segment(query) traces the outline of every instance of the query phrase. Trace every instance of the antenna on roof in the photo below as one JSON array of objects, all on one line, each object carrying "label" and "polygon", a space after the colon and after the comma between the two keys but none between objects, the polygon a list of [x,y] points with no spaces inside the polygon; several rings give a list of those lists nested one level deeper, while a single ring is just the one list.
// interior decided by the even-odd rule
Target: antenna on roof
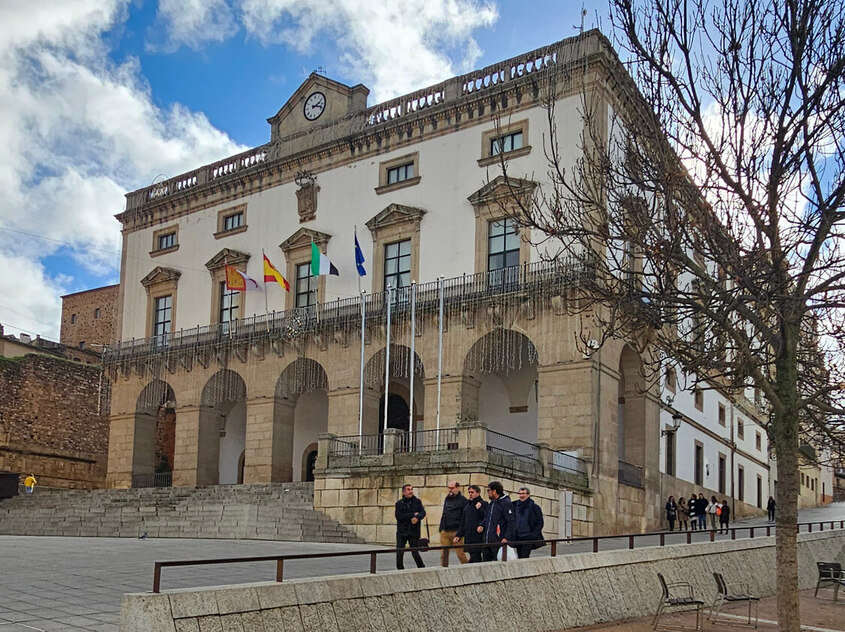
[{"label": "antenna on roof", "polygon": [[580,15],[581,21],[580,26],[573,26],[573,28],[578,29],[580,34],[582,34],[584,30],[584,20],[587,15],[587,11],[582,3]]},{"label": "antenna on roof", "polygon": [[326,70],[324,67],[320,66],[314,70],[315,73],[320,74],[324,76],[326,75]]}]

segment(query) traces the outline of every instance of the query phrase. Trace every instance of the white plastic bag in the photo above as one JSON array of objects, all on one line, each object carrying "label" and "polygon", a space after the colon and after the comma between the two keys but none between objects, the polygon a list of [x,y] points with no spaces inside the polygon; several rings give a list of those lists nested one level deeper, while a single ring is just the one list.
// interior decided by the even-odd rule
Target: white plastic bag
[{"label": "white plastic bag", "polygon": [[[507,561],[509,562],[518,559],[517,550],[513,547],[507,545]],[[502,554],[504,547],[499,547],[496,560],[501,561],[502,559]]]}]

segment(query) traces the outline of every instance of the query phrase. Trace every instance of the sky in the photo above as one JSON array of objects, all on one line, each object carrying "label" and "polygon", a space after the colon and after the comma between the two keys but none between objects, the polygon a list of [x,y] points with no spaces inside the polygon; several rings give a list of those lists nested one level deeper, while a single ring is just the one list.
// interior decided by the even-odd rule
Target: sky
[{"label": "sky", "polygon": [[[309,73],[321,67],[329,77],[350,85],[362,83],[370,89],[370,105],[577,34],[582,4],[555,0],[103,0],[0,0],[0,246],[0,320],[7,334],[24,332],[58,340],[62,295],[119,282],[120,224],[113,216],[124,209],[126,193],[269,141],[268,117],[273,116]],[[607,26],[605,1],[586,2],[585,28]]]}]

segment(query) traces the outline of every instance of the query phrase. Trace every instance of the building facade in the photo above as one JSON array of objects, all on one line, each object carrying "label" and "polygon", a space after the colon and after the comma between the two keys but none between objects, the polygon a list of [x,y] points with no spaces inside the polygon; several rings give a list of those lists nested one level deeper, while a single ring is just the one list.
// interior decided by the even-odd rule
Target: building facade
[{"label": "building facade", "polygon": [[[546,514],[549,535],[605,533],[660,527],[666,496],[699,492],[732,498],[739,515],[755,512],[769,492],[766,436],[754,423],[756,407],[746,397],[728,401],[715,390],[691,392],[682,374],[647,383],[636,345],[614,340],[596,349],[589,317],[575,310],[579,285],[590,273],[589,256],[549,260],[558,247],[525,229],[516,218],[515,196],[529,196],[546,184],[550,94],[562,167],[574,166],[585,140],[580,109],[586,98],[609,117],[631,97],[632,84],[605,37],[593,31],[378,105],[367,106],[368,90],[312,74],[270,119],[270,143],[127,195],[119,298],[118,339],[103,358],[112,384],[108,485],[118,487],[150,483],[158,475],[175,485],[255,483],[315,479],[315,505],[374,542],[393,539],[392,505],[403,481],[417,486],[435,521],[447,478],[478,484],[500,477],[509,489],[529,483]],[[227,265],[261,281],[264,255],[286,277],[290,292],[268,282],[262,292],[229,291],[225,281]],[[340,275],[312,276],[313,248],[328,256]],[[363,251],[366,276],[357,275],[353,243],[355,233]],[[502,177],[501,160],[507,160],[509,177]]]},{"label": "building facade", "polygon": [[74,293],[62,296],[62,308],[60,342],[69,347],[91,350],[101,354],[105,345],[113,342],[121,338],[116,329],[118,308],[119,284]]}]

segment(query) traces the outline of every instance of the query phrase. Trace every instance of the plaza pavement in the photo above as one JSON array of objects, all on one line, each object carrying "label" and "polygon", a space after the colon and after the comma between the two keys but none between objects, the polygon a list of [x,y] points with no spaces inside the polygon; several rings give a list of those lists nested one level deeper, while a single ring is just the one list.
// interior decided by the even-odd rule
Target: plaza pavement
[{"label": "plaza pavement", "polygon": [[[0,632],[16,632],[82,630],[117,632],[121,597],[124,593],[150,591],[152,583],[153,562],[157,560],[198,559],[378,549],[372,545],[353,545],[240,540],[136,539],[0,536]],[[162,569],[162,590],[273,580],[275,576],[275,563],[259,563]],[[369,557],[362,556],[285,563],[285,579],[314,577],[369,571]],[[836,503],[827,507],[801,511],[800,522],[845,519],[845,503]],[[558,555],[592,550],[589,542],[558,547]],[[395,568],[392,554],[379,555],[379,571]],[[627,547],[627,539],[601,542],[601,550]],[[438,565],[439,552],[422,554],[427,565]],[[668,534],[666,544],[685,542],[685,534]],[[657,543],[657,536],[637,539],[637,547]],[[701,532],[693,541],[706,541],[709,534]],[[755,519],[741,524],[766,524],[765,519]],[[405,568],[413,567],[411,556],[406,554]],[[548,555],[549,546],[534,553],[539,556]],[[453,554],[451,564],[458,563]]]}]

